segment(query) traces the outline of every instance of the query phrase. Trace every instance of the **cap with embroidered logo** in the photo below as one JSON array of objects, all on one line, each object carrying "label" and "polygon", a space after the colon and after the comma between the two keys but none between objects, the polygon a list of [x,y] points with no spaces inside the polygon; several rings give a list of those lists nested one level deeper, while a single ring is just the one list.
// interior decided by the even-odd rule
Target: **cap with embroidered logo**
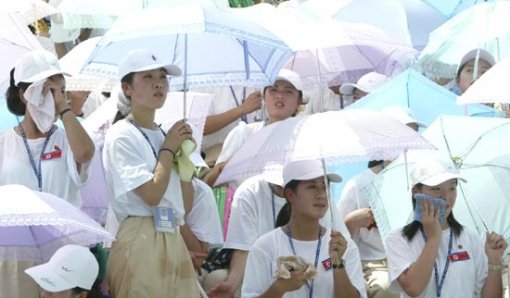
[{"label": "cap with embroidered logo", "polygon": [[47,263],[32,267],[25,270],[25,273],[32,277],[41,288],[49,292],[58,292],[79,287],[87,290],[91,289],[98,275],[99,268],[97,260],[88,248],[77,245],[66,245],[56,251]]},{"label": "cap with embroidered logo", "polygon": [[176,65],[162,62],[154,53],[147,49],[140,49],[129,52],[120,62],[119,65],[119,79],[121,79],[128,74],[134,72],[139,72],[157,69],[162,68],[166,69],[168,75],[175,76],[180,76],[182,73],[181,69]]}]

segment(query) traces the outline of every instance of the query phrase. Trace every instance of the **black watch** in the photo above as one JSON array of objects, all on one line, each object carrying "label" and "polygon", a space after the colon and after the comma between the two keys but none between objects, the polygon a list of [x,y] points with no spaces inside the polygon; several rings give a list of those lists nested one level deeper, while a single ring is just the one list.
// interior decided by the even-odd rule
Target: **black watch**
[{"label": "black watch", "polygon": [[344,268],[344,264],[343,260],[339,260],[341,261],[337,264],[333,263],[332,266],[333,269],[344,269],[345,267]]}]

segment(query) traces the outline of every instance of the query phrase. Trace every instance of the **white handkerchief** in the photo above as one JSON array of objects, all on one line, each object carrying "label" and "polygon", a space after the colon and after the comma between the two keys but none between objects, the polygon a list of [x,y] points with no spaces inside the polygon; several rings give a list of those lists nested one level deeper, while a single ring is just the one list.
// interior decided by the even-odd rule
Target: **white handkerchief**
[{"label": "white handkerchief", "polygon": [[55,105],[53,95],[49,90],[46,95],[43,95],[43,86],[46,79],[40,81],[32,83],[27,89],[24,94],[24,96],[27,101],[27,108],[33,120],[40,131],[44,133],[48,131],[51,127],[55,120]]}]

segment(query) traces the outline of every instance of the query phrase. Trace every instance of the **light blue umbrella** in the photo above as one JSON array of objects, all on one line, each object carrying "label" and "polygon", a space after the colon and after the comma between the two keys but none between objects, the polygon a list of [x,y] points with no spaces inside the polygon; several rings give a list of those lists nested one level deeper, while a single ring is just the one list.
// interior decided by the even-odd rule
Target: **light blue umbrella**
[{"label": "light blue umbrella", "polygon": [[487,50],[493,55],[496,61],[503,59],[510,56],[510,23],[507,18],[510,14],[510,1],[495,1],[481,3],[463,11],[440,26],[430,33],[429,41],[427,45],[423,50],[418,60],[418,65],[423,72],[436,76],[447,78],[453,78],[456,76],[457,66],[464,54],[473,49],[480,48]]},{"label": "light blue umbrella", "polygon": [[[456,95],[445,88],[438,85],[414,70],[409,69],[368,95],[346,108],[351,109],[356,109],[358,108],[380,110],[392,106],[401,106],[410,108],[413,112],[417,120],[427,125],[431,124],[440,114],[479,116],[493,117],[501,115],[501,112],[485,105],[479,104],[473,104],[464,106],[456,104]],[[367,163],[357,163],[332,167],[329,169],[340,174],[344,179],[342,183],[335,183],[332,190],[332,197],[337,200],[340,198],[341,191],[347,180],[367,168]]]},{"label": "light blue umbrella", "polygon": [[[503,235],[507,241],[510,240],[510,199],[507,195],[510,191],[510,154],[507,150],[510,146],[510,119],[452,116],[444,115],[440,117],[428,127],[422,135],[437,148],[440,154],[451,159],[461,175],[467,182],[458,181],[457,198],[453,212],[458,221],[483,237],[487,230],[494,231]],[[369,199],[383,240],[390,231],[403,226],[409,222],[412,214],[411,191],[406,180],[406,163],[403,157],[400,157],[383,170],[365,190],[369,193]],[[424,152],[412,151],[407,156],[407,162],[408,172],[412,171],[414,163],[422,156]]]},{"label": "light blue umbrella", "polygon": [[101,40],[82,69],[82,73],[117,79],[118,63],[131,49],[148,48],[163,61],[178,65],[183,71],[182,77],[171,79],[171,86],[179,90],[216,86],[227,86],[232,85],[258,87],[265,86],[272,82],[282,66],[290,57],[292,53],[285,43],[265,29],[251,21],[229,12],[221,11],[213,7],[203,7],[199,5],[190,5],[164,9],[148,9],[134,15],[119,18]]},{"label": "light blue umbrella", "polygon": [[489,2],[502,1],[500,0],[450,0],[446,1],[442,0],[425,0],[423,1],[435,9],[443,15],[448,18],[450,18],[455,15],[470,7],[479,3],[485,2]]}]

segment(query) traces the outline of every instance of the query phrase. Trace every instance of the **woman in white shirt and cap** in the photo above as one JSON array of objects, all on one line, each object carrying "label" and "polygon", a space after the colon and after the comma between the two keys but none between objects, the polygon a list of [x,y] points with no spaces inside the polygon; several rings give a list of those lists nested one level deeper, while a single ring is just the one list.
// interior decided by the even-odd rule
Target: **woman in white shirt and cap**
[{"label": "woman in white shirt and cap", "polygon": [[[387,256],[391,289],[400,292],[402,297],[502,297],[502,267],[501,258],[508,245],[503,237],[493,232],[486,235],[485,245],[476,234],[460,224],[453,215],[452,209],[454,208],[457,195],[457,185],[459,180],[465,181],[459,174],[452,161],[438,153],[425,153],[416,164],[411,176],[412,182],[413,206],[422,214],[411,223],[390,233],[386,239]],[[423,195],[431,197],[429,199],[419,199]]]},{"label": "woman in white shirt and cap", "polygon": [[119,230],[110,252],[107,271],[107,277],[113,297],[198,297],[197,283],[191,259],[178,227],[183,224],[185,214],[190,211],[193,203],[193,187],[189,181],[181,183],[179,175],[174,166],[174,161],[183,142],[188,139],[192,139],[192,129],[182,120],[177,122],[166,132],[154,123],[155,111],[164,105],[169,87],[168,75],[178,76],[182,73],[179,67],[161,62],[150,50],[141,49],[128,53],[120,63],[119,68],[122,90],[119,94],[118,113],[115,124],[106,133],[103,154],[103,162],[113,210],[120,224]]},{"label": "woman in white shirt and cap", "polygon": [[[242,289],[242,297],[367,297],[362,274],[359,255],[357,248],[349,237],[345,238],[340,232],[327,229],[321,226],[319,220],[327,213],[329,204],[326,192],[329,182],[341,182],[341,177],[335,174],[325,174],[321,162],[317,160],[290,161],[283,168],[284,194],[291,206],[291,213],[289,223],[262,236],[254,243],[249,252]],[[281,270],[278,264],[279,257],[298,256],[303,258],[317,274],[315,278],[310,278],[309,272],[303,268],[291,269],[288,278],[278,277],[274,273]]]}]

